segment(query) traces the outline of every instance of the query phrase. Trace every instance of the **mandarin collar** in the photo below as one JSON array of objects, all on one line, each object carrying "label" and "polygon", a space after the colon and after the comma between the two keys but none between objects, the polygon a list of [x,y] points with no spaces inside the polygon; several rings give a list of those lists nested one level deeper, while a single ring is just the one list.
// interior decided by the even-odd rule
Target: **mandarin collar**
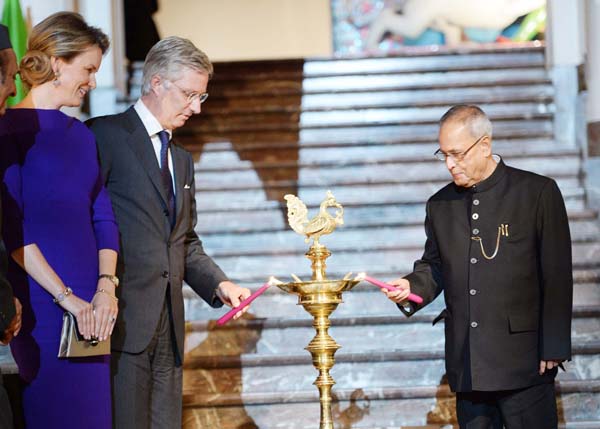
[{"label": "mandarin collar", "polygon": [[500,156],[496,167],[491,175],[487,178],[473,186],[468,188],[460,187],[456,186],[459,192],[479,193],[487,191],[492,188],[503,178],[506,173],[506,166],[503,161],[503,160]]}]

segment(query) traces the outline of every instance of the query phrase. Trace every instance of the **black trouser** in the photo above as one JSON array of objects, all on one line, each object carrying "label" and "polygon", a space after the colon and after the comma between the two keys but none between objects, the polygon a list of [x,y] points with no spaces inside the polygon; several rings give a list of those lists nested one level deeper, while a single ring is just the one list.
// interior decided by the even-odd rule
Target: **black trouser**
[{"label": "black trouser", "polygon": [[113,427],[117,429],[166,429],[181,428],[182,410],[182,368],[174,350],[174,342],[167,302],[165,302],[156,331],[147,349],[140,353],[135,354],[124,352],[113,352],[111,359],[113,390]]},{"label": "black trouser", "polygon": [[13,428],[13,419],[12,415],[11,406],[7,393],[3,385],[2,377],[2,373],[0,371],[0,428]]},{"label": "black trouser", "polygon": [[521,389],[504,391],[488,392],[458,392],[456,398],[456,405],[458,421],[461,429],[557,429],[558,423],[556,401],[554,387],[554,383],[537,385]]}]

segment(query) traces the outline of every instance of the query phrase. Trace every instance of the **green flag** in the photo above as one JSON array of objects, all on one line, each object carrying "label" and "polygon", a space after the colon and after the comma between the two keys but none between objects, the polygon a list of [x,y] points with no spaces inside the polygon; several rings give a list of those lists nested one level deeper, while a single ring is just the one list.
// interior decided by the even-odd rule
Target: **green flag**
[{"label": "green flag", "polygon": [[[2,18],[2,23],[8,27],[11,42],[17,58],[18,63],[24,55],[27,49],[27,27],[22,12],[19,0],[5,0]],[[10,106],[17,104],[25,97],[25,92],[20,78],[18,75],[15,83],[17,91],[16,96],[8,99],[7,104]]]}]

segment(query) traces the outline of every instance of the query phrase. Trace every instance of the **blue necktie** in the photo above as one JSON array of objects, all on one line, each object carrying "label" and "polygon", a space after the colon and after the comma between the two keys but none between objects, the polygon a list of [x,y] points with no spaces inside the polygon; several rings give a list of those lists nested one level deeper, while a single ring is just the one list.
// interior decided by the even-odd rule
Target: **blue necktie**
[{"label": "blue necktie", "polygon": [[163,130],[158,133],[161,144],[160,158],[161,164],[161,175],[164,189],[166,193],[169,211],[169,219],[172,228],[175,225],[176,209],[172,177],[169,167],[168,157],[169,137],[167,131]]}]

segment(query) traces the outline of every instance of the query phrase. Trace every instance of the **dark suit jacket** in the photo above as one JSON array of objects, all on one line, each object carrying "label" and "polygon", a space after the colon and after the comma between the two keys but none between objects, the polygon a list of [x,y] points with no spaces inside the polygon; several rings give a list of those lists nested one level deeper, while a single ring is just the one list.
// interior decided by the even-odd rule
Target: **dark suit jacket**
[{"label": "dark suit jacket", "polygon": [[[446,366],[449,383],[454,391],[492,391],[514,389],[552,381],[557,370],[548,371],[544,376],[538,375],[539,360],[565,360],[571,358],[572,272],[570,235],[567,215],[561,194],[554,180],[528,172],[508,167],[501,161],[491,176],[470,190],[450,184],[431,197],[427,204],[426,230],[427,238],[424,255],[415,263],[414,272],[408,275],[412,291],[425,299],[422,305],[411,304],[413,313],[427,304],[443,291],[447,307],[438,318],[445,320],[446,351]],[[494,253],[501,223],[505,225],[509,236],[500,234],[497,256],[487,260],[482,251],[490,258]],[[482,242],[472,240],[473,236],[482,237]]]},{"label": "dark suit jacket", "polygon": [[[14,304],[13,294],[11,286],[6,278],[7,266],[7,256],[5,247],[0,233],[0,339],[6,329],[7,329],[15,315],[16,310]],[[0,204],[0,226],[2,223],[2,208]]]},{"label": "dark suit jacket", "polygon": [[120,311],[112,337],[112,349],[133,353],[141,352],[147,347],[156,329],[169,285],[170,303],[179,355],[183,358],[184,328],[184,313],[182,286],[184,280],[206,301],[214,307],[223,305],[214,292],[220,282],[228,278],[204,251],[201,242],[194,230],[197,220],[195,196],[194,167],[191,155],[180,146],[171,145],[175,181],[176,205],[176,223],[172,230],[169,221],[166,194],[162,185],[160,171],[150,138],[134,108],[130,107],[125,113],[92,119],[88,124],[96,137],[101,166],[105,179],[105,185],[110,195],[120,233],[121,243],[117,271],[121,284],[117,290]]}]

